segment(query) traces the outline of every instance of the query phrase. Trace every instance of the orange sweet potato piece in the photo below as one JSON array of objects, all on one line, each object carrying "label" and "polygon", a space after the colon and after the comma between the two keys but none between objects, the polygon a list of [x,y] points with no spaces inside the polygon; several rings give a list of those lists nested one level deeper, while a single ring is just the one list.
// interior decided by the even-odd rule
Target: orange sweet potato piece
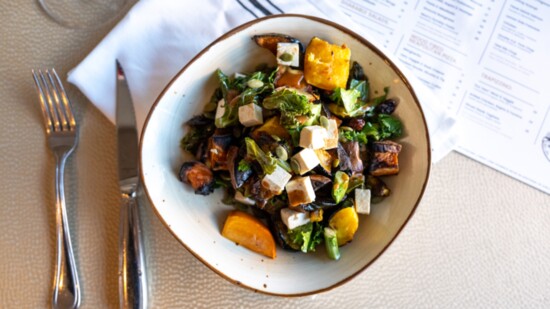
[{"label": "orange sweet potato piece", "polygon": [[247,213],[237,210],[233,210],[228,216],[225,222],[222,232],[222,236],[250,250],[274,259],[276,255],[275,241],[269,229],[258,219]]}]

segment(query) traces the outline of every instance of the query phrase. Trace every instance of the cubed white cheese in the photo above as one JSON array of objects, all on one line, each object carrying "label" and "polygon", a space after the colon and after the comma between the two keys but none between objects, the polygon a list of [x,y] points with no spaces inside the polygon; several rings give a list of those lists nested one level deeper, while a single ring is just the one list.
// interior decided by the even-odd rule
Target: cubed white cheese
[{"label": "cubed white cheese", "polygon": [[277,43],[277,61],[279,65],[298,67],[299,65],[299,43]]},{"label": "cubed white cheese", "polygon": [[325,140],[327,137],[327,130],[321,126],[316,125],[314,126],[308,126],[303,128],[300,133],[300,137],[299,146],[305,148],[317,149],[321,149],[325,147]]},{"label": "cubed white cheese", "polygon": [[286,185],[292,176],[291,174],[287,172],[282,168],[278,165],[273,173],[265,175],[262,180],[261,185],[268,190],[276,193],[277,194],[281,194]]},{"label": "cubed white cheese", "polygon": [[315,167],[320,163],[319,159],[316,154],[315,151],[309,148],[305,148],[298,153],[293,156],[290,163],[294,166],[295,165],[300,175],[302,175],[309,171]]},{"label": "cubed white cheese", "polygon": [[256,202],[252,199],[248,197],[245,197],[241,192],[237,191],[236,190],[234,197],[234,198],[236,201],[245,205],[249,205],[252,206],[256,204]]},{"label": "cubed white cheese", "polygon": [[286,185],[286,190],[288,197],[289,205],[292,207],[313,202],[315,199],[315,193],[309,176],[305,177],[298,177],[290,181]]},{"label": "cubed white cheese", "polygon": [[298,212],[290,209],[288,208],[283,208],[280,212],[282,222],[287,226],[289,230],[290,230],[308,223],[310,222],[309,213]]},{"label": "cubed white cheese", "polygon": [[337,148],[338,146],[338,141],[339,137],[338,126],[337,121],[334,119],[328,119],[323,127],[327,130],[327,135],[325,139],[325,149],[330,149]]},{"label": "cubed white cheese", "polygon": [[225,111],[225,101],[223,98],[218,101],[215,117],[215,119],[219,119],[220,118],[224,115]]},{"label": "cubed white cheese", "polygon": [[254,103],[249,104],[245,105],[239,107],[238,112],[239,120],[241,124],[247,127],[258,125],[263,123],[262,108]]},{"label": "cubed white cheese", "polygon": [[358,214],[370,214],[370,213],[371,191],[368,189],[364,189],[359,188],[355,189],[355,198],[354,203],[355,209]]}]

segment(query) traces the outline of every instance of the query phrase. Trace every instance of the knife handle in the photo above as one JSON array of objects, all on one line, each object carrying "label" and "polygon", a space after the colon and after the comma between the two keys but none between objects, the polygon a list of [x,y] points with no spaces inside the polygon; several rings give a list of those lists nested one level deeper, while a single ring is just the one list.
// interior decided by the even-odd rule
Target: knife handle
[{"label": "knife handle", "polygon": [[119,243],[119,296],[120,308],[144,309],[147,308],[148,289],[147,285],[144,250],[139,212],[139,205],[137,202],[135,186],[131,186],[128,190],[122,190]]}]

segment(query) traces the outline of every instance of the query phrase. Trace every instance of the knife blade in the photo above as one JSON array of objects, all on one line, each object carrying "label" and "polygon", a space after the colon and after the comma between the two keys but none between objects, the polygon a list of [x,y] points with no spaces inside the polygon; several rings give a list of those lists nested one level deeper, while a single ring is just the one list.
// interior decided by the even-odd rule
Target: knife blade
[{"label": "knife blade", "polygon": [[138,135],[133,104],[124,71],[117,59],[116,102],[116,114],[119,180],[121,195],[119,242],[119,267],[118,271],[120,308],[147,308],[148,290],[146,276],[144,247],[142,237],[137,190],[139,185],[138,168],[138,159],[139,155],[138,144]]}]

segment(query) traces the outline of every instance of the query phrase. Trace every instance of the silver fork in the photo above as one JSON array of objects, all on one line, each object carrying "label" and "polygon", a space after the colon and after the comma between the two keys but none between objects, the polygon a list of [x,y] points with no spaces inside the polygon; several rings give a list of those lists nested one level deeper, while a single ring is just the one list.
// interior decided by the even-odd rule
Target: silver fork
[{"label": "silver fork", "polygon": [[56,197],[56,258],[52,304],[54,308],[79,308],[81,297],[79,279],[72,247],[65,201],[64,186],[64,170],[66,161],[75,148],[78,140],[76,121],[69,101],[63,86],[55,70],[55,69],[43,71],[32,71],[37,90],[44,119],[48,145],[56,159],[55,181]]}]

